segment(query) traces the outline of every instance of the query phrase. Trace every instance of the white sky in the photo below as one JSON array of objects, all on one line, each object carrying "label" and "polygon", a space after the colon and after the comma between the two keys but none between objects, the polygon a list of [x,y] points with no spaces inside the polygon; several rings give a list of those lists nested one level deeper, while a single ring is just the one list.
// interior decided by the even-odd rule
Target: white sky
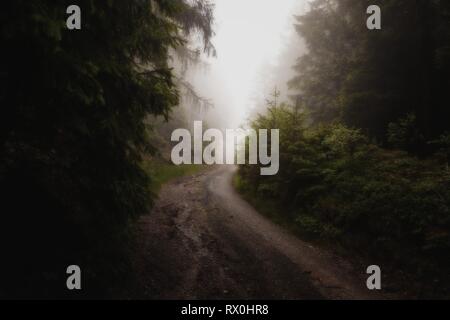
[{"label": "white sky", "polygon": [[305,0],[215,0],[215,29],[216,35],[213,41],[218,53],[217,58],[208,58],[210,66],[207,71],[195,77],[194,83],[200,93],[214,102],[216,106],[216,111],[222,114],[230,127],[237,127],[245,121],[249,109],[253,107],[252,97],[261,79],[256,79],[264,65],[277,65],[279,57],[294,33],[293,22],[293,14],[299,14]]}]

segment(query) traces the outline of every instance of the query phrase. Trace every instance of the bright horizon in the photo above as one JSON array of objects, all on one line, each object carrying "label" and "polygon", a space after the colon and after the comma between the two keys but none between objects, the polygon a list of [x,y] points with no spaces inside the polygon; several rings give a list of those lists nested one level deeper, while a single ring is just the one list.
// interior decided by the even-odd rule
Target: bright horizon
[{"label": "bright horizon", "polygon": [[208,70],[199,74],[197,70],[194,83],[201,95],[212,100],[216,107],[217,112],[221,112],[226,119],[226,125],[232,128],[238,127],[244,123],[250,110],[256,105],[253,96],[256,90],[262,90],[259,86],[260,80],[258,79],[264,67],[275,66],[279,63],[280,55],[287,46],[295,33],[293,26],[295,13],[300,13],[304,7],[303,0],[215,0],[215,35],[213,42],[217,50],[218,55],[207,59],[209,66]]}]

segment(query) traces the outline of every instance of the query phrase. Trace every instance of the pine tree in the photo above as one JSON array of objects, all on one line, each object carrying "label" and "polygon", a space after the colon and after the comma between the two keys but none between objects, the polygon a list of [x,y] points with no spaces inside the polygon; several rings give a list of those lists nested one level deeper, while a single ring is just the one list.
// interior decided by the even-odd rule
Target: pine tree
[{"label": "pine tree", "polygon": [[212,5],[206,0],[151,0],[107,1],[81,0],[76,2],[82,11],[82,30],[71,31],[66,28],[66,9],[70,2],[50,0],[33,1],[17,0],[4,3],[0,15],[2,54],[0,65],[0,103],[3,107],[0,122],[0,175],[2,215],[0,226],[0,247],[2,255],[0,296],[57,296],[64,287],[66,266],[75,263],[83,267],[88,294],[106,294],[98,288],[108,287],[108,276],[117,276],[125,268],[118,252],[124,244],[128,223],[147,211],[151,202],[148,185],[149,179],[140,166],[141,156],[148,146],[144,121],[149,114],[166,116],[179,100],[179,94],[169,62],[171,54],[182,51],[192,33],[201,33],[205,51],[213,50],[210,40],[212,35]]}]

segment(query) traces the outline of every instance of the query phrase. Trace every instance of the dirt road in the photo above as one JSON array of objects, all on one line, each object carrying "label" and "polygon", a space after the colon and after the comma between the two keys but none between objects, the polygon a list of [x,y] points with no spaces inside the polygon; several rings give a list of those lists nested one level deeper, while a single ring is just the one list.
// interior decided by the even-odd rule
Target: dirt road
[{"label": "dirt road", "polygon": [[231,183],[234,167],[222,166],[193,176],[180,179],[166,185],[161,192],[160,197],[151,215],[143,217],[139,225],[139,244],[137,250],[137,270],[140,286],[140,298],[157,299],[357,299],[380,298],[365,288],[364,270],[354,270],[350,264],[334,255],[300,240],[259,214],[233,190]]}]

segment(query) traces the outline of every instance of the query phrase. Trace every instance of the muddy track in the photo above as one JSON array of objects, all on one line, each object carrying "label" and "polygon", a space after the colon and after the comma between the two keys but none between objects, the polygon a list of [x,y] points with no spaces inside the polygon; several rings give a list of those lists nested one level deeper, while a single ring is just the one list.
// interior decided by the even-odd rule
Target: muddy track
[{"label": "muddy track", "polygon": [[331,253],[313,246],[299,239],[259,214],[233,190],[231,183],[234,167],[222,166],[201,173],[191,177],[181,178],[164,186],[154,209],[149,215],[142,218],[138,226],[138,245],[136,255],[136,270],[140,286],[138,298],[149,299],[368,299],[381,297],[367,290],[365,283],[364,270],[355,270],[351,264]]}]

